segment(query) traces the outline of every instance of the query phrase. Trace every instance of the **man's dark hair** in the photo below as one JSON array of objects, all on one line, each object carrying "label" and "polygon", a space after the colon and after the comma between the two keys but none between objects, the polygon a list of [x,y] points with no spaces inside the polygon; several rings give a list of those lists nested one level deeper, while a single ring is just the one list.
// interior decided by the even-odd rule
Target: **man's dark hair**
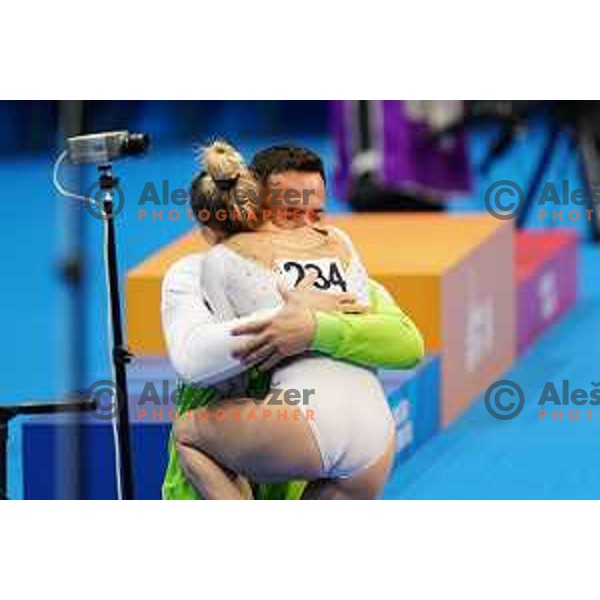
[{"label": "man's dark hair", "polygon": [[265,181],[270,175],[282,173],[289,171],[295,171],[319,173],[325,182],[326,180],[323,162],[317,154],[307,148],[291,145],[280,145],[267,148],[256,153],[253,158],[250,168],[256,175],[260,181]]}]

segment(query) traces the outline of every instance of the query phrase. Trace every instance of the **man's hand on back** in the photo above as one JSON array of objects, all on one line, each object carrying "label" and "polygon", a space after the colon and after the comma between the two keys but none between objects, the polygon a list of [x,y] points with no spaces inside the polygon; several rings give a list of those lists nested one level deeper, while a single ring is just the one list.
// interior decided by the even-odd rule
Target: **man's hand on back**
[{"label": "man's hand on back", "polygon": [[364,307],[358,305],[354,296],[346,293],[334,294],[325,293],[310,289],[315,277],[307,277],[293,290],[279,289],[285,301],[284,307],[273,317],[238,327],[232,331],[233,335],[250,335],[254,337],[233,353],[234,357],[249,365],[255,365],[261,370],[268,371],[286,357],[297,355],[311,348],[317,324],[312,310],[359,313],[365,311]]}]

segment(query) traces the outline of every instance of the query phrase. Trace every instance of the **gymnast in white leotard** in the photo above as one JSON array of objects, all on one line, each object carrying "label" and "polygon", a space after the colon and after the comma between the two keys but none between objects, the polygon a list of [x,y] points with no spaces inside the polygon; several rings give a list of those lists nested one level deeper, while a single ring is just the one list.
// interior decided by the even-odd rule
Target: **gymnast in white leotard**
[{"label": "gymnast in white leotard", "polygon": [[[267,457],[239,441],[249,426],[244,421],[222,424],[223,433],[218,449],[211,442],[211,433],[199,441],[201,427],[184,423],[176,428],[176,438],[183,442],[183,460],[190,445],[216,459],[226,467],[252,476],[254,480],[274,481],[296,477],[333,482],[346,480],[345,489],[345,494],[330,493],[329,497],[370,497],[377,494],[389,467],[394,427],[384,392],[375,374],[369,369],[314,353],[307,353],[275,367],[271,379],[280,390],[312,390],[308,404],[298,404],[304,414],[303,433],[296,430],[289,432],[290,448],[277,441],[286,425],[254,424],[254,435],[272,437]],[[207,173],[197,179],[205,206],[215,210],[224,203],[229,218],[218,225],[229,229],[231,234],[205,254],[201,286],[204,291],[206,303],[217,320],[226,321],[263,311],[272,313],[282,307],[281,288],[296,286],[305,276],[313,276],[313,286],[324,292],[350,292],[367,305],[368,301],[368,276],[348,236],[338,229],[303,223],[292,228],[279,227],[269,222],[260,222],[252,228],[230,217],[233,210],[247,211],[252,205],[239,201],[239,191],[255,186],[255,176],[244,167],[240,156],[228,145],[217,141],[204,152]],[[222,390],[226,396],[244,395],[244,385],[235,385],[233,376]],[[227,438],[237,426],[238,434],[231,446],[242,445],[228,453]],[[251,465],[239,457],[243,452],[247,458],[254,454],[257,464]],[[375,473],[376,484],[372,486],[370,472]],[[213,384],[211,380],[201,380],[198,385]],[[313,448],[319,460],[312,460]]]}]

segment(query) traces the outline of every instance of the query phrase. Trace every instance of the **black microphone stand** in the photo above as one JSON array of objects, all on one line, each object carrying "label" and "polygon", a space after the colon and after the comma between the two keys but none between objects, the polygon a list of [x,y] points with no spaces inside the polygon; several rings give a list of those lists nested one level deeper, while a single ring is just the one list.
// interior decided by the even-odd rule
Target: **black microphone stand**
[{"label": "black microphone stand", "polygon": [[122,500],[130,500],[134,498],[133,464],[131,451],[128,394],[126,366],[132,359],[132,355],[124,345],[119,284],[117,252],[113,208],[114,210],[113,194],[115,188],[118,184],[118,179],[113,176],[111,164],[98,165],[100,189],[103,194],[102,202],[105,215],[105,224],[107,236],[107,253],[108,281],[111,317],[112,339],[112,360],[114,368],[117,399],[116,419],[119,451],[118,474],[122,483]]}]

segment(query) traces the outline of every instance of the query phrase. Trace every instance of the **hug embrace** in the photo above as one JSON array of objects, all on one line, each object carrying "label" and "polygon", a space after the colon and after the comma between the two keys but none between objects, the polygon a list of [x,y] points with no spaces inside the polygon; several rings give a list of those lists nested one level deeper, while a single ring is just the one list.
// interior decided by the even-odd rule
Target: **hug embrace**
[{"label": "hug embrace", "polygon": [[[190,204],[194,215],[210,215],[199,222],[211,249],[186,256],[171,266],[163,282],[162,315],[164,333],[171,362],[182,382],[178,402],[180,417],[173,425],[162,497],[169,499],[377,499],[390,473],[395,452],[395,425],[376,368],[405,369],[414,367],[424,356],[423,338],[413,322],[380,284],[371,280],[348,234],[325,223],[326,179],[323,161],[311,150],[294,146],[276,146],[258,152],[248,166],[235,148],[220,140],[203,149],[201,170],[191,183]],[[284,402],[261,418],[247,418],[258,406],[266,410],[275,392],[284,399],[287,392],[311,391],[306,402]],[[193,418],[199,410],[210,418]]]}]

